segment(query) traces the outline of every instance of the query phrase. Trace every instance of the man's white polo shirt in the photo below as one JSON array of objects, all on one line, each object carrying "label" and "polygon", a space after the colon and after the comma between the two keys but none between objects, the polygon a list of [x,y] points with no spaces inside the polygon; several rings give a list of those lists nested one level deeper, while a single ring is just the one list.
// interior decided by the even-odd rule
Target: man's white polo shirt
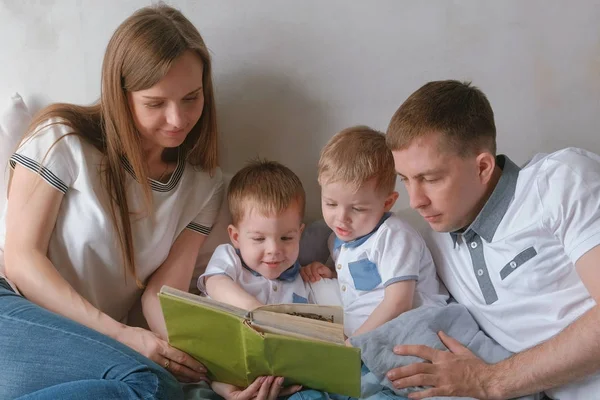
[{"label": "man's white polo shirt", "polygon": [[346,336],[351,336],[366,320],[383,299],[385,287],[400,281],[417,280],[413,303],[413,309],[423,305],[446,305],[447,296],[440,293],[440,288],[432,258],[422,237],[410,225],[391,213],[386,213],[375,229],[367,235],[348,242],[344,242],[336,238],[334,234],[330,237],[329,243],[338,278],[344,310],[344,328]]},{"label": "man's white polo shirt", "polygon": [[455,299],[467,307],[485,332],[510,351],[519,352],[554,336],[595,304],[576,271],[574,265],[581,256],[600,243],[600,157],[585,150],[570,148],[546,156],[536,156],[532,162],[521,170],[506,156],[498,156],[497,161],[503,173],[493,193],[473,223],[462,233],[440,233],[430,232],[425,235],[442,281]]},{"label": "man's white polo shirt", "polygon": [[268,279],[246,266],[236,250],[231,244],[222,244],[216,248],[207,266],[205,273],[198,278],[197,284],[198,289],[206,295],[205,278],[214,275],[227,275],[247,292],[263,304],[304,303],[314,303],[312,292],[309,284],[304,282],[300,275],[300,264],[297,262],[287,270],[282,273],[277,279],[273,280]]}]

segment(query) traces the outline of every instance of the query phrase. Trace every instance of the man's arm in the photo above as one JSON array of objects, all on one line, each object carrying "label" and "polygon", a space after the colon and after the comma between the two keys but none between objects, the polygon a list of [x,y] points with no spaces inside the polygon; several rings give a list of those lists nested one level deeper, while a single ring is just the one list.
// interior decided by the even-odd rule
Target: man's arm
[{"label": "man's arm", "polygon": [[[600,308],[596,305],[558,334],[547,341],[493,365],[486,364],[458,342],[442,333],[439,336],[451,352],[440,351],[424,346],[397,346],[394,350],[397,354],[417,356],[432,363],[418,363],[390,370],[387,377],[399,388],[414,386],[432,386],[432,388],[419,392],[412,393],[409,397],[415,399],[437,396],[466,396],[484,399],[500,399],[511,398],[541,391],[569,383],[600,370]],[[600,297],[600,246],[596,246],[577,261],[576,268],[584,284],[597,305]]]}]

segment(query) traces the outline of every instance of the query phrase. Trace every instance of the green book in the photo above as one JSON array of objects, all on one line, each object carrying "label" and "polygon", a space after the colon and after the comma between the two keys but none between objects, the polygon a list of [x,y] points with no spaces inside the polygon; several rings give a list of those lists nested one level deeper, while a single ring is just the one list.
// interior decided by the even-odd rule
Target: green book
[{"label": "green book", "polygon": [[286,384],[300,384],[305,387],[360,398],[361,362],[360,349],[345,346],[343,330],[343,310],[339,307],[304,304],[268,305],[249,311],[175,289],[164,285],[158,293],[167,328],[169,343],[199,360],[206,366],[212,380],[228,383],[245,388],[258,377],[269,375],[286,377]]}]

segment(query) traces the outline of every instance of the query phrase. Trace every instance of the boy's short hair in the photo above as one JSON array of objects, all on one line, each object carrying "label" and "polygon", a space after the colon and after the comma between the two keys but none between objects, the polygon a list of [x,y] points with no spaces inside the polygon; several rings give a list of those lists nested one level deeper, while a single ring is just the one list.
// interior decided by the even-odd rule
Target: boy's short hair
[{"label": "boy's short hair", "polygon": [[438,133],[442,134],[441,150],[450,150],[462,157],[476,154],[484,149],[495,155],[496,151],[496,130],[493,111],[487,98],[483,92],[469,82],[462,82],[455,80],[429,82],[410,95],[394,114],[388,128],[386,138],[388,146],[392,151],[405,149],[417,138],[433,133]]},{"label": "boy's short hair", "polygon": [[358,189],[365,183],[374,178],[376,179],[376,188],[387,193],[393,192],[395,188],[396,178],[393,156],[386,144],[385,134],[366,126],[355,126],[343,130],[330,139],[321,152],[318,167],[318,180],[320,185],[341,181],[352,185]]},{"label": "boy's short hair", "polygon": [[227,198],[229,207],[232,217],[232,222],[235,226],[243,219],[249,209],[255,209],[264,216],[278,215],[287,209],[292,203],[297,202],[302,220],[304,216],[305,202],[305,193],[302,183],[296,174],[287,167],[275,161],[257,159],[251,161],[233,176],[228,187]]}]

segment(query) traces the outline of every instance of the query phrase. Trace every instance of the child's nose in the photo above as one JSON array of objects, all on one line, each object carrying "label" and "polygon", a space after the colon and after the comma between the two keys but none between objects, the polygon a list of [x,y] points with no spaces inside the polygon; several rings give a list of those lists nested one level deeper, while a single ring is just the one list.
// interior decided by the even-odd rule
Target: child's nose
[{"label": "child's nose", "polygon": [[346,223],[350,221],[349,214],[346,210],[341,210],[339,213],[338,218],[340,221]]},{"label": "child's nose", "polygon": [[267,248],[268,253],[273,254],[277,254],[280,252],[280,248],[279,244],[275,241],[270,241]]}]

